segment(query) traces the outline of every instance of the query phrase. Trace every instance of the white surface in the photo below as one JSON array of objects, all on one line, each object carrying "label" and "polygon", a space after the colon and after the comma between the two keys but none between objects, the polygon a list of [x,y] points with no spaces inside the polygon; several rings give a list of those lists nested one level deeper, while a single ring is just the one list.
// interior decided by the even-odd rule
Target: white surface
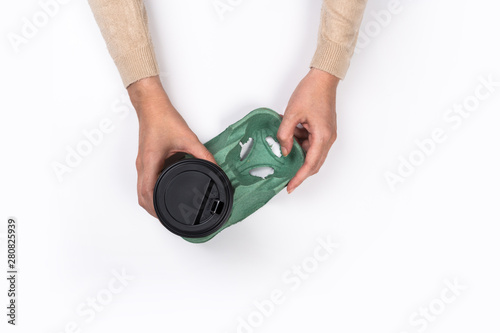
[{"label": "white surface", "polygon": [[[283,293],[282,301],[254,332],[419,332],[409,321],[415,311],[430,304],[439,307],[447,278],[468,286],[424,331],[433,332],[491,332],[499,330],[499,197],[500,87],[481,106],[455,129],[444,119],[447,109],[473,95],[481,76],[493,75],[500,82],[499,3],[486,0],[401,1],[402,9],[353,59],[351,69],[338,91],[338,139],[320,173],[308,180],[289,197],[284,190],[265,207],[245,221],[226,230],[205,245],[192,245],[173,235],[138,206],[136,196],[137,119],[126,102],[124,89],[85,1],[69,1],[16,55],[7,38],[9,32],[19,33],[23,17],[31,17],[41,8],[36,0],[2,2],[0,6],[1,37],[2,109],[0,120],[1,174],[0,215],[3,234],[8,216],[16,216],[20,226],[19,326],[8,326],[2,309],[1,332],[64,332],[66,325],[74,320],[82,332],[236,332],[239,317],[257,316],[254,301],[268,299],[275,288]],[[165,85],[173,101],[203,142],[209,139],[253,109],[264,105],[282,113],[293,90],[306,71],[314,51],[321,1],[245,0],[221,21],[210,1],[147,1],[155,43]],[[398,156],[408,157],[416,148],[414,141],[430,138],[435,127],[443,129],[447,138],[393,193],[383,175],[398,168]],[[65,160],[67,146],[74,148],[85,138],[81,131],[95,129],[107,117],[113,128],[83,161],[59,182],[51,167],[52,162]],[[124,270],[136,278],[89,322],[75,312],[82,302],[103,292],[113,278],[112,270]],[[294,264],[314,265],[312,257],[320,239],[329,236],[340,244],[294,292],[291,269]],[[370,12],[388,8],[387,1],[371,0],[362,27],[374,21]],[[6,280],[0,279],[0,304],[6,304]],[[5,271],[5,239],[1,239],[1,268]]]},{"label": "white surface", "polygon": [[271,137],[269,136],[270,137],[266,137],[266,141],[269,145],[270,146],[273,153],[278,157],[282,157],[281,148],[280,144]]}]

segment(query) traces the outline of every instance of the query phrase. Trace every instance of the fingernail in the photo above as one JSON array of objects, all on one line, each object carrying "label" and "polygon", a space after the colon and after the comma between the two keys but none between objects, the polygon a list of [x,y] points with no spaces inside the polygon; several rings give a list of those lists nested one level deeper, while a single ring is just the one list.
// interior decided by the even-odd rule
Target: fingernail
[{"label": "fingernail", "polygon": [[288,195],[289,194],[291,194],[295,189],[296,188],[289,189],[287,188]]},{"label": "fingernail", "polygon": [[282,147],[282,150],[281,148],[283,156],[285,156],[285,158],[288,154],[289,153],[287,149]]}]

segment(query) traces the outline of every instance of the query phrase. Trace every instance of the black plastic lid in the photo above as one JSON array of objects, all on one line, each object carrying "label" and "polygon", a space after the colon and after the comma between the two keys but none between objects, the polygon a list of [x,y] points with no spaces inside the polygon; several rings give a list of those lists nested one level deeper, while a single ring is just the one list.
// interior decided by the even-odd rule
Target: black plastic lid
[{"label": "black plastic lid", "polygon": [[194,238],[200,238],[210,235],[222,227],[231,214],[233,201],[233,189],[227,176],[219,166],[205,160],[193,158],[185,158],[167,167],[158,178],[154,192],[154,205],[156,213],[161,223],[173,233],[183,237]]}]

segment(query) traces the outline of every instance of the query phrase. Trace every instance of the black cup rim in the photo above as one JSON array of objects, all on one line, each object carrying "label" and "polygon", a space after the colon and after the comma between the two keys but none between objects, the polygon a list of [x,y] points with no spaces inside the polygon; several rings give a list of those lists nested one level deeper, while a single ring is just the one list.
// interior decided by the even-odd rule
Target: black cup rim
[{"label": "black cup rim", "polygon": [[[221,229],[230,216],[232,211],[234,190],[229,179],[224,171],[217,165],[206,160],[195,158],[185,158],[166,167],[159,176],[155,185],[153,198],[155,211],[161,224],[174,234],[187,238],[202,238],[211,235]],[[165,206],[161,207],[160,198],[164,196],[160,192],[165,192],[168,181],[182,172],[186,172],[186,167],[193,171],[202,172],[210,176],[214,182],[218,187],[219,191],[223,191],[226,201],[223,210],[219,216],[219,218],[215,218],[208,222],[195,227],[184,224],[177,221],[169,214]]]}]

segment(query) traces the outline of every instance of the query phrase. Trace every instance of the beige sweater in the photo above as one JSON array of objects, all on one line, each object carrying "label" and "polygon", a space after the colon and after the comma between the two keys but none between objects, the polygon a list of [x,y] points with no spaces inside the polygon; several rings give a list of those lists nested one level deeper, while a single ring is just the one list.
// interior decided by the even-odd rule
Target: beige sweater
[{"label": "beige sweater", "polygon": [[[158,75],[159,71],[151,38],[149,33],[147,16],[143,0],[88,0],[107,45],[109,51],[120,73],[125,87],[142,78]],[[343,79],[348,69],[355,46],[363,14],[367,0],[324,0],[321,12],[321,20],[317,48],[310,66],[325,71]]]}]

